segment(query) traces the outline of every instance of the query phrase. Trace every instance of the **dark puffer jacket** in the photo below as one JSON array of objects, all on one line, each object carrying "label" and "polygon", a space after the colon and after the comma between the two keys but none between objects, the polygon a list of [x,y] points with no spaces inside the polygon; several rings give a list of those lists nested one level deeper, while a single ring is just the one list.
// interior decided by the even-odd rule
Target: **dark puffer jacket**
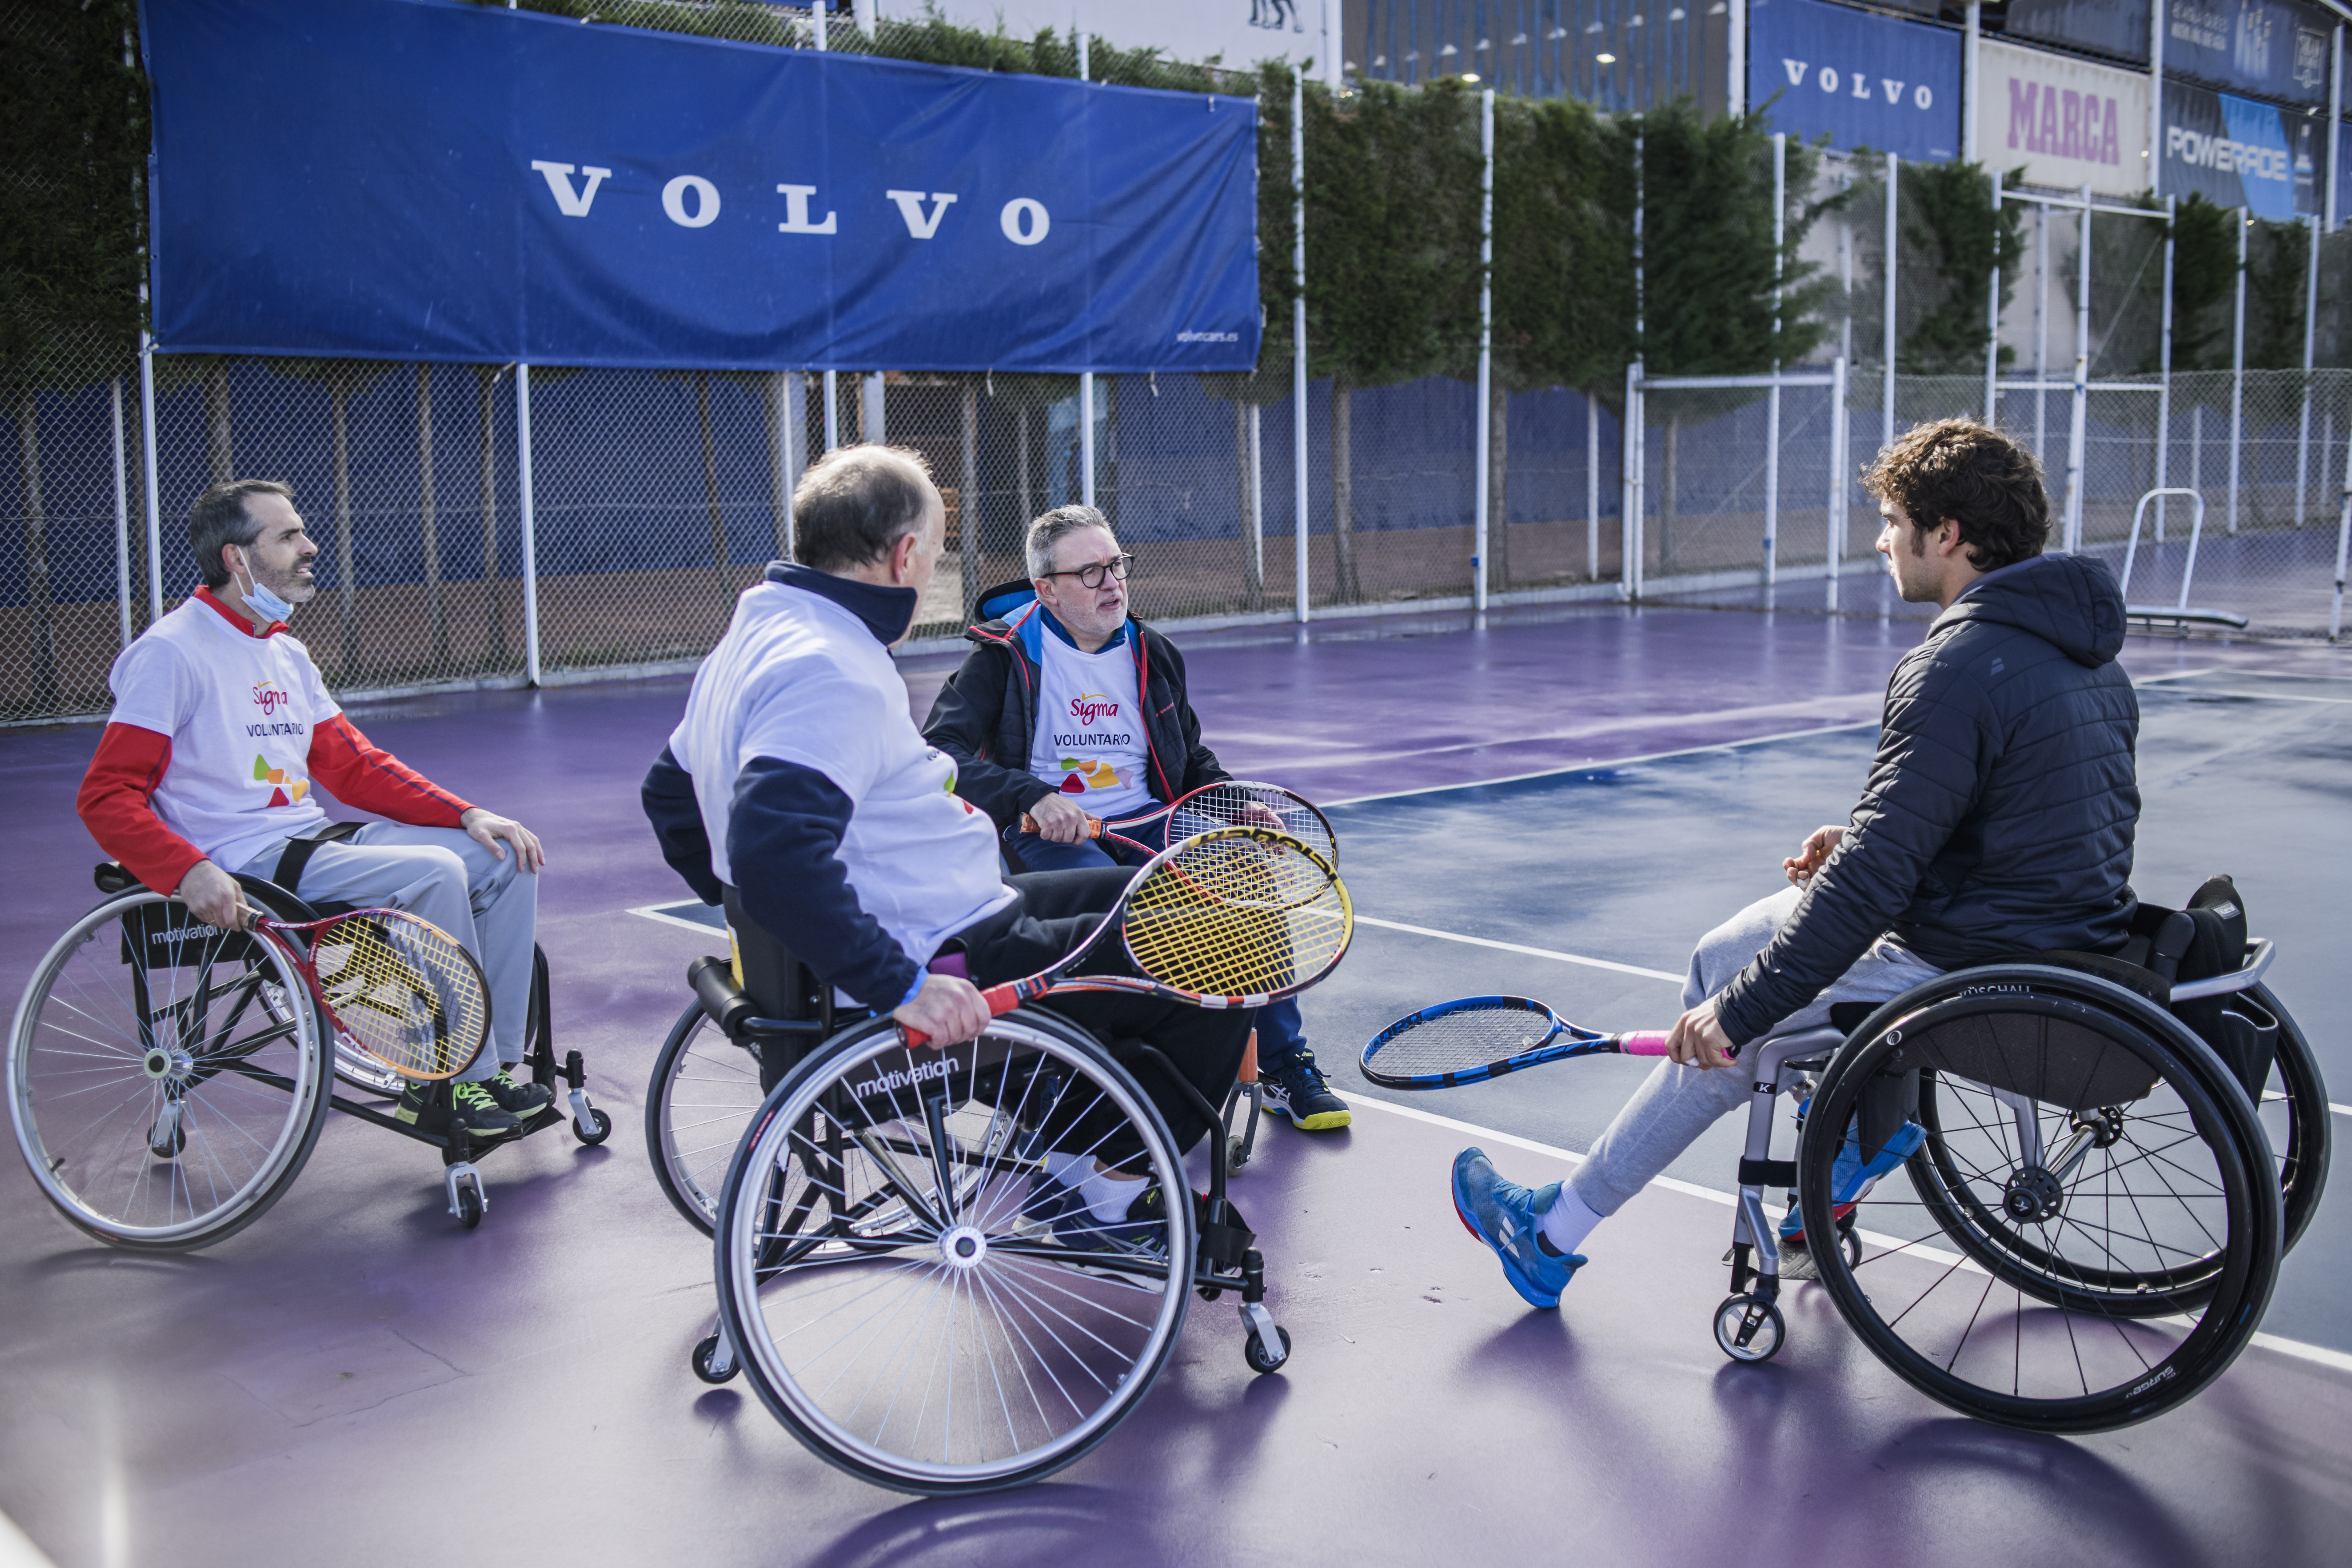
[{"label": "dark puffer jacket", "polygon": [[1718,1017],[1731,1041],[1743,1045],[1808,1004],[1885,932],[1946,970],[2026,951],[2110,951],[2124,939],[2136,901],[2128,882],[2140,799],[2134,769],[2138,711],[2133,686],[2115,660],[2125,638],[2124,601],[2105,565],[2077,555],[2041,555],[1990,574],[1932,624],[1924,642],[1899,663],[1890,680],[1876,756],[1844,841],[1813,878],[1793,918],[1718,999]]}]

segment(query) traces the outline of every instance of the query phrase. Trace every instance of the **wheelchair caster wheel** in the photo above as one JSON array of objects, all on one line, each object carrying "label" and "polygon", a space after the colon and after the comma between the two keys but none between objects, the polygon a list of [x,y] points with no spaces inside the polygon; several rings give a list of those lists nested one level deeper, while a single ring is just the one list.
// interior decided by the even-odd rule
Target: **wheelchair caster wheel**
[{"label": "wheelchair caster wheel", "polygon": [[1262,1375],[1276,1373],[1286,1364],[1291,1351],[1291,1338],[1286,1330],[1277,1326],[1275,1331],[1279,1345],[1278,1350],[1270,1349],[1259,1333],[1254,1331],[1248,1335],[1244,1348],[1245,1359],[1253,1371]]},{"label": "wheelchair caster wheel", "polygon": [[478,1228],[487,1210],[487,1199],[478,1173],[469,1163],[461,1163],[444,1171],[448,1202],[448,1212],[467,1231]]},{"label": "wheelchair caster wheel", "polygon": [[170,1161],[177,1158],[185,1150],[186,1137],[184,1130],[174,1119],[167,1131],[160,1125],[151,1132],[148,1147],[151,1154],[159,1161]]},{"label": "wheelchair caster wheel", "polygon": [[575,1119],[573,1125],[574,1137],[583,1145],[594,1146],[603,1143],[610,1135],[613,1124],[607,1113],[600,1109],[592,1109],[589,1113],[590,1122],[586,1127]]},{"label": "wheelchair caster wheel", "polygon": [[691,1367],[698,1379],[708,1384],[722,1385],[731,1381],[737,1373],[738,1366],[731,1354],[722,1355],[720,1336],[714,1332],[698,1342],[692,1352]]},{"label": "wheelchair caster wheel", "polygon": [[1714,1320],[1714,1331],[1719,1347],[1727,1356],[1740,1363],[1756,1363],[1769,1360],[1780,1349],[1785,1336],[1785,1322],[1777,1306],[1750,1293],[1730,1296],[1718,1306]]},{"label": "wheelchair caster wheel", "polygon": [[481,1195],[478,1189],[469,1185],[459,1189],[457,1216],[461,1226],[468,1231],[477,1228],[484,1216],[484,1206]]},{"label": "wheelchair caster wheel", "polygon": [[1241,1137],[1228,1137],[1227,1145],[1226,1168],[1229,1173],[1241,1168],[1248,1162],[1248,1152]]},{"label": "wheelchair caster wheel", "polygon": [[1849,1271],[1859,1268],[1863,1256],[1863,1245],[1859,1237],[1849,1224],[1839,1231],[1839,1245],[1844,1256]]}]

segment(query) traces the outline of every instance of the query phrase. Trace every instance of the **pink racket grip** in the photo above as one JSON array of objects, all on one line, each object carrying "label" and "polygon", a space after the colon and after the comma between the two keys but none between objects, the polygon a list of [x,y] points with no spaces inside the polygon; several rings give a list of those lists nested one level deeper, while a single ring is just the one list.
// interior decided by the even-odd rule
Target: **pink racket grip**
[{"label": "pink racket grip", "polygon": [[1632,1031],[1620,1036],[1620,1049],[1622,1054],[1654,1057],[1667,1056],[1668,1031]]},{"label": "pink racket grip", "polygon": [[[992,1017],[1003,1016],[1021,1005],[1022,999],[1017,983],[1007,983],[982,990],[981,996],[989,1008]],[[905,1043],[910,1048],[919,1048],[930,1045],[930,1037],[921,1031],[900,1026]]]}]

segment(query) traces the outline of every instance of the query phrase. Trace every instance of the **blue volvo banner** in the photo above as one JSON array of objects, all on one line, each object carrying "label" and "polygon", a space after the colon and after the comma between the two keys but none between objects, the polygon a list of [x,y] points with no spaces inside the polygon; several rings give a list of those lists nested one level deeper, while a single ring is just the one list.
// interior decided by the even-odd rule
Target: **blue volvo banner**
[{"label": "blue volvo banner", "polygon": [[1811,0],[1751,0],[1748,21],[1748,103],[1763,107],[1771,128],[1808,142],[1825,132],[1837,150],[1867,147],[1914,161],[1948,161],[1959,155],[1962,38],[1952,31]]},{"label": "blue volvo banner", "polygon": [[436,0],[146,0],[141,31],[153,85],[152,301],[158,347],[185,352],[625,366],[1038,371],[1244,370],[1259,352],[1255,104],[1250,100],[1136,89],[678,37]]}]

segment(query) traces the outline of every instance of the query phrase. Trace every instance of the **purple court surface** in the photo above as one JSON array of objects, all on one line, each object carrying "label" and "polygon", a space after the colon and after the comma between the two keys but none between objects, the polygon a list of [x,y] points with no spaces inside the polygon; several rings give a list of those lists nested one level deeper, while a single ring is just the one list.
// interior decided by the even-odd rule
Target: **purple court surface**
[{"label": "purple court surface", "polygon": [[[1811,826],[1842,818],[1861,782],[1884,680],[1922,623],[1860,579],[1836,618],[1748,605],[1406,616],[1186,634],[1196,704],[1226,765],[1331,803],[1363,926],[1349,962],[1305,1002],[1309,1037],[1360,1112],[1345,1134],[1269,1128],[1232,1188],[1270,1260],[1271,1304],[1297,1343],[1283,1374],[1253,1376],[1231,1302],[1197,1302],[1168,1371],[1107,1445],[1045,1484],[970,1501],[917,1500],[862,1485],[808,1455],[740,1384],[706,1389],[686,1363],[713,1318],[711,1247],[672,1212],[647,1170],[640,1125],[646,1073],[709,936],[632,911],[684,899],[639,816],[635,784],[680,710],[683,680],[407,700],[358,714],[369,733],[433,777],[533,825],[550,844],[540,932],[552,965],[557,1048],[580,1048],[616,1135],[590,1150],[558,1131],[488,1157],[489,1217],[471,1234],[446,1218],[432,1152],[339,1117],[289,1195],[251,1228],[198,1255],[138,1258],[93,1244],[54,1215],[13,1155],[0,1170],[0,1510],[68,1568],[488,1560],[567,1564],[1260,1563],[2315,1563],[2342,1560],[2352,1519],[2352,1202],[2329,1201],[2283,1272],[2263,1339],[2198,1400],[2148,1425],[2082,1439],[2035,1437],[1967,1421],[1916,1394],[1874,1362],[1815,1286],[1789,1292],[1790,1346],[1768,1366],[1727,1363],[1707,1329],[1724,1289],[1733,1147],[1721,1128],[1601,1233],[1559,1313],[1529,1311],[1452,1215],[1446,1166],[1470,1142],[1530,1183],[1562,1175],[1643,1070],[1605,1058],[1444,1095],[1375,1097],[1352,1070],[1367,1034],[1412,1005],[1479,990],[1523,991],[1607,1028],[1666,1023],[1690,941],[1775,881],[1778,861]],[[2226,868],[2283,952],[2271,982],[2312,1037],[2339,1107],[2352,1097],[2344,887],[2352,884],[2352,661],[2336,649],[2136,635],[2125,659],[2143,690],[2141,889],[2163,900]],[[15,824],[0,931],[0,986],[13,997],[58,931],[97,897],[71,797],[98,732],[86,726],[0,735],[0,812]],[[918,714],[955,658],[926,650],[903,661]]]}]

